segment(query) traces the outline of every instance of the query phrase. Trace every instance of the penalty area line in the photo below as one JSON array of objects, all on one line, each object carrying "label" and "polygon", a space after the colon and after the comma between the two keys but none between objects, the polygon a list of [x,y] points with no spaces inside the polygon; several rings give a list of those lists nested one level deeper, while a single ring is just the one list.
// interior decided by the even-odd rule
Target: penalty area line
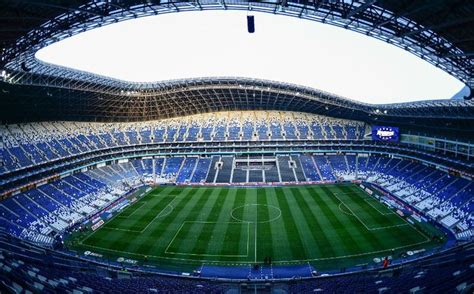
[{"label": "penalty area line", "polygon": [[402,224],[386,226],[380,227],[370,228],[362,221],[358,215],[356,215],[352,209],[338,197],[337,193],[333,193],[334,196],[351,212],[353,216],[357,218],[357,219],[368,231],[372,231],[386,229],[397,227],[406,226],[408,226],[408,222],[407,224],[406,222]]},{"label": "penalty area line", "polygon": [[183,222],[177,231],[172,239],[169,243],[164,252],[164,253],[168,253],[168,250],[171,245],[174,241],[175,239],[178,235],[184,225],[185,225],[186,221],[184,222]]},{"label": "penalty area line", "polygon": [[369,198],[364,198],[363,200],[379,213],[382,215],[386,216],[387,215],[391,215],[396,213],[392,211],[384,213],[385,212],[382,212],[375,206],[371,203],[369,202],[372,201],[378,201],[376,202],[380,204],[380,202],[378,200]]}]

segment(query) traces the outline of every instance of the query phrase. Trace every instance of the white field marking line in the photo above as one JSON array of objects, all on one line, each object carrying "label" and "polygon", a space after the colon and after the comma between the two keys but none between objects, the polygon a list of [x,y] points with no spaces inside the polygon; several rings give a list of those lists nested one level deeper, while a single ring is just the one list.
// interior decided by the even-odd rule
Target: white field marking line
[{"label": "white field marking line", "polygon": [[245,205],[238,206],[232,209],[230,213],[231,218],[237,221],[238,222],[244,222],[255,223],[251,221],[246,221],[238,218],[233,215],[234,211],[240,208],[247,206],[256,206],[260,205],[274,208],[278,210],[279,212],[279,214],[275,217],[266,221],[262,221],[258,223],[267,223],[275,221],[281,218],[282,212],[280,208],[276,206],[272,205],[264,204],[243,204]]},{"label": "white field marking line", "polygon": [[[376,254],[389,251],[394,250],[420,245],[429,242],[430,240],[427,236],[411,225],[412,224],[406,223],[419,233],[427,240],[420,242],[406,245],[387,249],[369,252],[349,255],[331,257],[323,258],[305,259],[301,260],[279,261],[273,261],[274,264],[293,264],[305,262],[329,260],[345,258],[356,257],[360,256]],[[202,263],[203,262],[226,264],[232,263],[234,264],[237,262],[229,260],[227,261],[205,260],[206,259],[195,260],[187,258],[182,258],[161,256],[153,255],[145,255],[152,258],[153,257],[157,259],[174,260]],[[81,243],[92,235],[92,234],[83,239],[78,243],[84,246],[94,248],[105,251],[120,253],[125,253],[130,255],[139,256],[146,256],[142,254],[126,251],[122,251],[101,247],[92,245],[88,245]],[[249,240],[247,240],[247,249],[249,245]],[[250,234],[248,226],[248,237]],[[398,216],[404,220],[402,217],[396,214]],[[343,202],[343,204],[347,207]]]},{"label": "white field marking line", "polygon": [[148,202],[144,202],[139,204],[141,205],[133,211],[130,215],[126,216],[122,215],[122,213],[119,213],[119,215],[117,215],[117,218],[122,218],[126,219],[133,215],[135,213],[141,208],[144,207],[142,206]]},{"label": "white field marking line", "polygon": [[80,240],[79,243],[79,244],[87,246],[90,246],[88,245],[83,244],[83,242],[90,238],[93,235],[99,231],[103,228],[114,219],[121,214],[119,213],[118,213],[115,215],[110,219],[99,228],[91,233],[92,234],[87,235],[85,238]]},{"label": "white field marking line", "polygon": [[139,233],[142,231],[135,230],[123,229],[119,228],[103,227],[100,229],[113,230],[120,231],[131,232],[135,233]]},{"label": "white field marking line", "polygon": [[[132,232],[143,233],[151,224],[155,219],[161,217],[169,215],[173,210],[174,208],[171,204],[168,204],[148,223],[146,227],[139,231],[137,230],[130,230],[118,228],[108,228],[122,231],[128,231]],[[171,208],[167,214],[162,215],[163,212],[167,210],[168,206],[169,207]]]},{"label": "white field marking line", "polygon": [[408,223],[403,223],[405,224],[401,224],[388,226],[381,227],[371,228],[369,230],[373,231],[386,229],[391,228],[406,226],[408,226]]},{"label": "white field marking line", "polygon": [[171,204],[179,198],[181,197],[174,196],[176,197],[162,209],[147,225],[146,227],[141,230],[141,233],[143,233],[155,220],[156,219],[162,216],[162,214],[166,209],[167,207],[171,207],[171,211],[167,214],[165,216],[169,214],[175,208]]},{"label": "white field marking line", "polygon": [[132,212],[128,217],[130,217],[143,207],[147,202],[142,202],[140,206],[139,207],[135,209],[136,210]]},{"label": "white field marking line", "polygon": [[347,212],[344,211],[341,207],[341,205],[344,205],[345,207],[345,204],[341,202],[338,206],[339,210],[342,210],[340,211],[347,215],[352,216],[354,215]]},{"label": "white field marking line", "polygon": [[[399,217],[404,223],[404,224],[409,226],[416,231],[428,241],[426,242],[430,241],[430,238],[425,234],[416,228],[415,226],[408,222],[404,219],[397,213],[392,213],[395,215]],[[333,194],[337,194],[350,195],[355,194],[360,197],[360,195],[356,192],[351,192],[349,193],[335,193]],[[349,208],[348,206],[344,204],[347,208]],[[374,198],[370,198],[368,199],[372,199]],[[365,198],[364,200],[366,200]]]},{"label": "white field marking line", "polygon": [[[356,254],[340,256],[331,257],[323,258],[305,259],[301,260],[292,260],[288,261],[284,260],[280,261],[273,261],[274,264],[291,264],[308,262],[313,261],[318,261],[338,259],[345,258],[358,257],[360,256],[376,254],[393,250],[396,250],[408,247],[416,246],[425,243],[430,242],[429,241],[424,241],[407,245],[386,249]],[[234,265],[237,261],[226,260],[228,261],[220,260],[210,260],[206,259],[194,260],[187,258],[181,258],[171,257],[152,255],[146,255],[148,257],[153,257],[158,259],[173,260],[178,260],[183,261],[200,263],[204,262],[226,264],[233,263]],[[122,254],[126,253],[127,254],[137,256],[145,256],[145,255],[127,251],[122,251],[91,245],[83,245],[85,246],[98,249],[104,251],[116,252]],[[248,264],[249,260],[247,263],[238,261],[238,263],[243,263]]]},{"label": "white field marking line", "polygon": [[397,216],[404,221],[412,228],[425,238],[426,242],[429,242],[430,240],[430,238],[425,234],[416,228],[415,226],[408,222],[399,215],[400,214],[395,213],[396,217]]},{"label": "white field marking line", "polygon": [[[239,221],[227,222],[211,221],[194,220],[189,220],[187,221],[182,221],[185,223],[229,223],[233,224],[236,223],[234,224],[243,223]],[[245,221],[244,223],[246,223]]]},{"label": "white field marking line", "polygon": [[255,241],[254,246],[255,247],[254,251],[255,259],[254,257],[254,262],[257,263],[257,236],[258,220],[258,209],[256,213],[255,228],[255,239],[254,237]]},{"label": "white field marking line", "polygon": [[250,226],[248,222],[247,229],[247,247],[246,245],[247,249],[246,247],[247,257],[249,252],[249,247],[250,241],[249,243],[250,230]]},{"label": "white field marking line", "polygon": [[[376,207],[372,204],[371,205],[370,201],[376,201],[378,200],[367,198],[369,199],[366,198],[362,199],[378,212],[382,215],[387,215],[394,214],[396,213],[392,211],[384,213],[385,212],[382,212]],[[379,201],[378,203],[380,203]]]},{"label": "white field marking line", "polygon": [[[85,241],[93,235],[99,231],[100,231],[100,229],[104,228],[106,224],[110,223],[111,221],[121,215],[121,213],[118,213],[111,218],[112,219],[107,220],[107,222],[105,224],[95,231],[94,231],[79,242],[79,244],[87,246],[91,246],[83,243]],[[142,197],[140,200],[142,200],[149,196],[152,192],[153,194],[153,190],[149,192],[151,193]],[[142,233],[143,231],[143,230],[141,231],[132,231],[134,232],[138,232]],[[109,228],[112,229],[119,229],[117,228]],[[123,230],[125,229],[120,229]]]},{"label": "white field marking line", "polygon": [[[354,196],[354,195],[362,199],[363,200],[378,212],[379,214],[384,215],[396,214],[395,212],[391,211],[387,213],[384,213],[382,212],[369,202],[369,200],[372,201],[376,201],[379,203],[380,203],[378,200],[369,196],[368,198],[362,197],[359,193],[355,192],[344,192],[340,193],[338,192],[333,194],[338,194],[346,196]],[[345,206],[349,208],[346,204]],[[405,219],[404,222],[406,222]]]},{"label": "white field marking line", "polygon": [[[363,197],[357,192],[337,192],[337,194],[339,194],[347,196],[352,196],[354,195],[360,198],[366,202],[373,208],[382,215],[385,215],[396,214],[396,213],[390,210],[390,212],[385,213],[380,211],[379,209],[369,202],[370,201],[376,201],[379,203],[381,202],[371,196],[367,197]],[[368,195],[368,193],[363,190],[360,189],[360,191],[364,193],[364,195]]]},{"label": "white field marking line", "polygon": [[248,257],[249,243],[250,228],[250,223],[246,223],[247,225],[247,251],[245,255],[241,254],[239,255],[223,254],[225,255],[219,254],[208,254],[190,253],[172,252],[168,251],[169,248],[174,241],[176,237],[179,233],[185,223],[198,223],[207,224],[211,223],[213,224],[220,223],[241,224],[244,222],[225,222],[205,221],[184,221],[180,227],[179,228],[175,235],[168,245],[164,252],[164,253],[169,254],[179,255],[200,256],[204,256],[225,257]]},{"label": "white field marking line", "polygon": [[411,244],[401,246],[392,248],[362,253],[340,256],[322,258],[308,259],[303,260],[285,261],[276,261],[271,263],[293,263],[311,261],[317,261],[328,260],[346,258],[356,257],[360,256],[376,254],[393,250],[396,250],[404,248],[409,247],[420,245],[429,242],[429,240],[427,241],[423,241]]},{"label": "white field marking line", "polygon": [[406,226],[409,224],[405,222],[404,224],[395,225],[387,226],[382,227],[370,228],[354,213],[350,207],[343,202],[337,195],[337,193],[333,193],[334,196],[342,203],[343,203],[346,208],[352,213],[354,217],[356,217],[359,221],[367,230],[371,231],[397,227]]},{"label": "white field marking line", "polygon": [[164,253],[167,253],[168,250],[171,245],[184,225],[187,222],[183,222],[179,228],[176,232],[174,236],[166,248]]},{"label": "white field marking line", "polygon": [[[157,218],[169,215],[174,209],[174,208],[175,207],[170,204],[168,204],[147,224],[148,225],[139,232],[143,233]],[[163,212],[168,210],[166,209],[169,207],[171,208],[168,213],[167,213],[163,215]],[[170,202],[172,202],[176,199],[172,199],[174,200]]]},{"label": "white field marking line", "polygon": [[[376,201],[379,203],[381,202],[376,199],[371,197],[365,198],[367,197],[362,197],[359,193],[355,192],[338,192],[333,194],[338,194],[346,196],[354,196],[354,195],[360,198],[363,200],[379,213],[379,214],[384,215],[396,214],[395,212],[391,211],[386,213],[382,212],[369,201]],[[366,194],[367,194],[365,191],[361,190],[362,191]]]},{"label": "white field marking line", "polygon": [[240,255],[222,254],[224,255],[218,254],[211,254],[189,253],[171,252],[164,252],[167,254],[179,255],[190,256],[199,256],[218,257],[248,257],[248,255]]},{"label": "white field marking line", "polygon": [[[203,263],[201,262],[218,263],[227,264],[232,263],[236,263],[236,261],[224,261],[205,259],[194,260],[192,259],[186,258],[170,257],[154,255],[149,255],[148,253],[147,257],[153,257],[157,259],[173,260],[176,261],[176,260],[190,262],[190,261],[199,264]],[[91,245],[83,245],[85,246],[98,249],[98,250],[105,251],[115,252],[121,254],[125,254],[144,257],[146,255],[127,251],[121,251],[102,247]],[[242,263],[248,264],[251,261],[248,261],[244,262],[239,262]]]},{"label": "white field marking line", "polygon": [[[175,207],[171,205],[173,202],[180,198],[178,195],[182,195],[182,193],[176,195],[173,200],[164,207],[152,220],[148,223],[146,227],[141,230],[141,233],[143,233],[151,224],[157,218],[162,216],[162,212],[165,211],[165,210],[168,206],[171,207],[171,211],[167,214],[164,216],[167,216],[174,208]],[[167,193],[166,196],[173,196],[175,195],[170,195],[168,191],[168,195]],[[183,198],[187,195],[189,194],[185,194],[185,195]],[[160,195],[160,196],[162,195],[158,194],[156,195]]]}]

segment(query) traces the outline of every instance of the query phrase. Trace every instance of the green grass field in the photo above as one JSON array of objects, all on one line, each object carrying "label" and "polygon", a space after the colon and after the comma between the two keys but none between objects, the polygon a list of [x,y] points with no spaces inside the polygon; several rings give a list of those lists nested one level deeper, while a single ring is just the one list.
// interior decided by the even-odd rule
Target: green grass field
[{"label": "green grass field", "polygon": [[422,232],[422,227],[411,225],[396,213],[367,194],[357,186],[346,185],[331,185],[247,188],[209,187],[181,187],[173,186],[157,187],[139,200],[116,215],[98,230],[73,235],[68,241],[68,246],[82,254],[85,249],[102,254],[109,258],[124,257],[166,267],[189,269],[194,268],[204,263],[230,265],[261,263],[265,257],[271,256],[274,264],[310,263],[318,269],[328,269],[344,267],[372,262],[373,258],[441,245]]}]

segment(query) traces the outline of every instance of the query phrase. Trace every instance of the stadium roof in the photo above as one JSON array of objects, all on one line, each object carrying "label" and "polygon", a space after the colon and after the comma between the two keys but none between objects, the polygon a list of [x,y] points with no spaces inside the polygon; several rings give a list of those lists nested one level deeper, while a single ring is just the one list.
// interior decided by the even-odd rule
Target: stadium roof
[{"label": "stadium roof", "polygon": [[376,106],[359,102],[314,89],[290,84],[262,80],[228,77],[230,78],[208,78],[180,80],[157,83],[153,88],[138,90],[102,89],[91,83],[86,85],[88,90],[74,88],[75,81],[62,79],[61,83],[69,86],[65,88],[59,87],[52,88],[11,84],[6,84],[0,93],[1,109],[4,113],[0,117],[6,122],[53,120],[120,121],[140,121],[175,117],[185,115],[217,111],[240,110],[274,110],[297,111],[364,121],[376,124],[393,124],[417,131],[423,130],[440,133],[444,132],[453,136],[474,137],[474,100],[439,100],[392,104]]},{"label": "stadium roof", "polygon": [[129,82],[140,83],[192,78],[236,76],[285,82],[316,88],[363,102],[379,104],[439,99],[449,99],[465,85],[456,78],[427,62],[404,50],[376,39],[338,27],[297,18],[252,11],[257,29],[255,34],[248,34],[246,22],[248,11],[208,11],[173,13],[130,20],[91,30],[57,42],[39,50],[34,56],[42,62],[92,73]]},{"label": "stadium roof", "polygon": [[251,10],[293,16],[323,22],[366,34],[393,44],[411,52],[454,75],[472,87],[473,83],[474,25],[473,26],[474,5],[473,1],[436,0],[426,1],[422,0],[362,1],[320,1],[316,0],[304,1],[254,1],[224,0],[214,1],[210,0],[192,1],[136,1],[128,0],[106,1],[62,1],[58,0],[36,1],[21,0],[11,1],[3,1],[1,21],[2,31],[0,41],[3,52],[0,67],[21,71],[23,61],[26,69],[43,74],[58,75],[60,70],[51,68],[47,69],[35,62],[34,53],[42,47],[75,34],[112,23],[138,17],[175,12],[209,9],[222,9]]},{"label": "stadium roof", "polygon": [[[0,23],[1,27],[0,42],[2,49],[0,67],[3,80],[11,85],[2,87],[2,109],[18,111],[18,107],[31,100],[10,100],[20,97],[36,97],[35,104],[46,103],[51,110],[81,105],[80,107],[52,115],[49,111],[34,114],[31,119],[44,119],[49,118],[103,120],[133,120],[163,117],[172,115],[171,111],[152,110],[151,106],[127,109],[126,105],[145,103],[158,100],[171,106],[173,101],[164,101],[169,95],[164,88],[180,93],[188,93],[180,90],[196,83],[205,83],[207,88],[233,80],[232,84],[240,84],[239,79],[194,80],[162,83],[130,83],[37,62],[34,56],[35,52],[54,42],[91,29],[125,20],[144,16],[186,11],[226,9],[258,11],[298,17],[334,25],[365,34],[402,48],[445,70],[472,87],[474,83],[474,1],[434,0],[349,1],[324,0],[300,1],[241,1],[237,0],[165,1],[138,0],[96,1],[72,1],[50,0],[39,1],[27,0],[13,1],[7,0],[0,3]],[[337,98],[346,113],[361,113],[365,115],[378,115],[376,111],[386,111],[392,117],[424,117],[428,120],[437,117],[456,119],[472,119],[472,102],[459,100],[373,106],[341,98]],[[4,121],[29,119],[17,113],[17,118],[8,113],[2,116]],[[257,105],[234,104],[243,107],[276,108],[270,102]],[[202,101],[203,105],[195,106],[193,110],[211,108],[208,101]],[[331,98],[321,102],[331,110]],[[182,112],[195,113],[190,109],[183,107]],[[37,97],[42,92],[47,93],[46,97]],[[38,91],[34,86],[47,87]],[[32,86],[22,88],[16,85]],[[335,97],[326,93],[326,97]]]}]

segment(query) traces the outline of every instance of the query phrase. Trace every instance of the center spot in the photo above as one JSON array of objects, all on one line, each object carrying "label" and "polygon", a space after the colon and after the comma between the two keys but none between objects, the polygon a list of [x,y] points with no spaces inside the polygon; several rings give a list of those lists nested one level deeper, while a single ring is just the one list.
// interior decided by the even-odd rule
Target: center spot
[{"label": "center spot", "polygon": [[281,216],[281,210],[277,207],[272,205],[260,204],[245,204],[247,205],[240,206],[233,209],[231,213],[231,217],[236,220],[239,221],[251,223],[264,223],[273,221],[277,219]]}]

